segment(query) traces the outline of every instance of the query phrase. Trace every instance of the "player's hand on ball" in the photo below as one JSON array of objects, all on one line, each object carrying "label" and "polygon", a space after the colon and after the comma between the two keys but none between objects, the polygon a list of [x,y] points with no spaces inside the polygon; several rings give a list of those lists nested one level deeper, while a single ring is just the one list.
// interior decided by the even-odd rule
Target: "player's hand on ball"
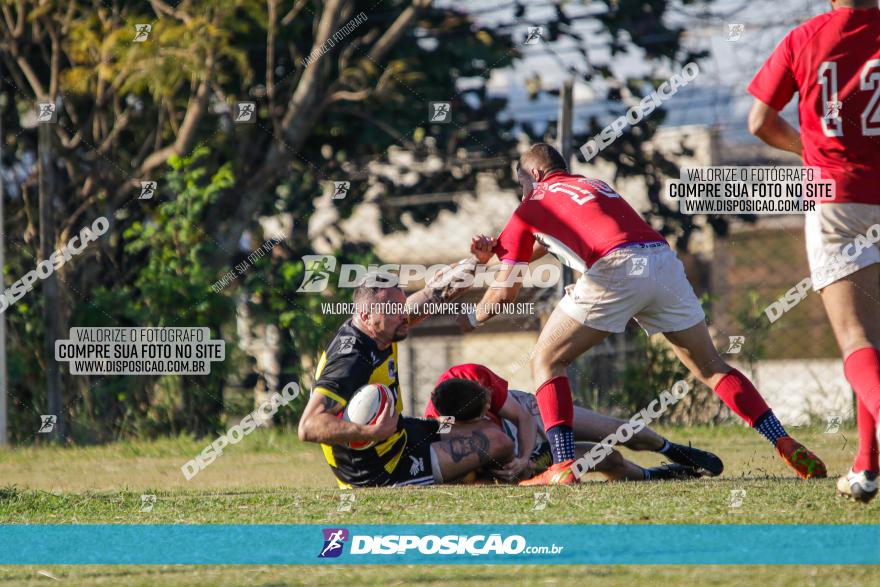
[{"label": "player's hand on ball", "polygon": [[370,429],[370,436],[369,440],[377,442],[386,440],[396,431],[399,415],[393,403],[389,401],[374,424],[367,427]]},{"label": "player's hand on ball", "polygon": [[493,469],[491,473],[500,479],[509,482],[516,482],[531,477],[531,462],[527,455],[525,458],[515,458],[500,468]]},{"label": "player's hand on ball", "polygon": [[484,264],[489,262],[494,255],[493,250],[497,240],[486,235],[480,234],[472,236],[470,251],[475,257],[479,263]]}]

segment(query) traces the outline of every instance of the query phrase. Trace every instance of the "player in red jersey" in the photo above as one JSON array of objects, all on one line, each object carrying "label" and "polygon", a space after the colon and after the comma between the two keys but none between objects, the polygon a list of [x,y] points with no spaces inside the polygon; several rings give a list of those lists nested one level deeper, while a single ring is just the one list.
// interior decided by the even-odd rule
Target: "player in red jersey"
[{"label": "player in red jersey", "polygon": [[[821,201],[814,212],[807,212],[805,227],[807,251],[813,287],[820,294],[844,360],[844,372],[856,395],[860,446],[854,465],[837,483],[839,493],[867,503],[877,494],[878,454],[877,424],[880,419],[880,263],[880,135],[880,11],[875,0],[833,0],[831,11],[816,17],[791,31],[773,52],[747,89],[756,98],[749,117],[749,130],[771,146],[802,155],[804,164],[821,168],[823,176],[835,180],[836,194],[832,202]],[[778,115],[797,91],[799,95],[799,132]]]},{"label": "player in red jersey", "polygon": [[[508,388],[508,382],[482,364],[460,364],[452,367],[439,376],[424,414],[424,418],[455,417],[455,425],[488,419],[509,434],[515,441],[515,457],[502,467],[492,471],[493,475],[505,481],[517,481],[531,476],[534,470],[543,471],[549,466],[550,449],[535,396],[525,392]],[[645,469],[627,460],[617,451],[613,451],[600,461],[596,470],[610,480],[628,480],[633,481],[690,478],[706,475],[717,476],[723,472],[723,462],[713,454],[688,446],[672,443],[646,426],[620,444],[634,451],[649,451],[662,454],[675,464]],[[598,442],[627,425],[626,421],[602,415],[585,408],[574,406],[573,429],[578,451],[588,451]]]},{"label": "player in red jersey", "polygon": [[[522,201],[494,244],[494,251],[504,265],[496,278],[504,286],[489,288],[475,312],[462,318],[462,329],[471,330],[491,318],[497,306],[515,301],[522,284],[509,282],[517,264],[527,263],[549,251],[564,263],[583,273],[548,319],[535,346],[532,362],[533,379],[540,383],[536,396],[550,445],[554,464],[542,474],[522,483],[530,485],[576,483],[574,466],[573,401],[566,369],[575,359],[613,333],[623,332],[629,320],[634,317],[649,335],[662,332],[678,357],[697,379],[710,386],[727,405],[773,444],[782,458],[803,478],[826,476],[825,467],[821,460],[789,436],[748,378],[721,359],[710,337],[701,306],[685,276],[683,266],[660,234],[655,231],[605,182],[569,174],[563,157],[549,144],[535,144],[521,157],[516,175],[523,189]],[[493,245],[492,239],[480,239],[471,248],[484,249]]]}]

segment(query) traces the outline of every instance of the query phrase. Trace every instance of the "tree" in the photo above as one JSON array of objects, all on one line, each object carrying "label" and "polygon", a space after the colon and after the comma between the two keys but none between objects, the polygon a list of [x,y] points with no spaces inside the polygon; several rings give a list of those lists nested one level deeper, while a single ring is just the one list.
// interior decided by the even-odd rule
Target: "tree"
[{"label": "tree", "polygon": [[[112,325],[161,321],[161,315],[240,261],[242,237],[263,238],[257,217],[285,212],[295,221],[279,256],[256,267],[219,296],[239,295],[284,332],[286,376],[299,377],[302,355],[314,352],[333,320],[315,317],[316,299],[296,293],[302,255],[314,252],[306,230],[317,197],[331,179],[350,180],[353,196],[339,203],[343,218],[360,201],[364,185],[382,184],[382,203],[414,193],[472,190],[477,168],[495,172],[503,185],[512,185],[509,162],[516,155],[517,123],[501,115],[507,101],[489,94],[486,81],[494,70],[510,66],[521,54],[512,29],[528,21],[527,7],[518,3],[517,22],[482,25],[455,7],[436,7],[428,0],[382,0],[368,7],[349,0],[186,1],[4,1],[0,7],[0,61],[5,67],[2,90],[9,107],[3,111],[3,163],[14,175],[6,191],[11,205],[5,228],[13,243],[7,270],[12,280],[33,267],[41,234],[55,234],[55,248],[96,217],[104,215],[113,222],[109,234],[57,272],[58,302],[33,292],[8,310],[15,349],[10,385],[17,400],[16,437],[26,438],[23,409],[44,406],[44,371],[54,362],[35,336],[54,337],[86,319]],[[679,54],[681,31],[665,28],[666,0],[609,0],[592,15],[613,55],[640,46],[650,60],[670,60]],[[148,414],[159,383],[65,378],[63,405],[79,420],[79,438],[106,439],[90,421],[105,413],[118,433],[129,414]],[[40,150],[33,122],[35,100],[57,105],[57,123],[42,127],[51,130],[53,193],[42,201],[51,208],[52,233],[39,231],[35,156]],[[442,171],[409,168],[419,179],[405,186],[374,175],[369,164],[388,160],[388,149],[396,146],[411,153],[415,161],[440,157]],[[453,202],[383,207],[385,230],[401,230],[400,213],[411,210],[426,224]],[[180,307],[178,312],[218,329],[230,329],[227,300],[214,301],[216,311]],[[551,34],[579,37],[561,4],[546,25]],[[452,124],[434,124],[428,118],[428,101],[451,101]],[[203,434],[218,424],[217,410],[206,410],[188,425]],[[251,125],[234,120],[241,102],[255,102],[257,115]],[[345,258],[369,258],[369,247],[348,242],[340,254]],[[615,78],[585,52],[588,74]],[[158,182],[154,198],[139,200],[142,181]],[[132,389],[134,411],[115,404]],[[182,246],[186,252],[171,269],[167,256]],[[650,164],[637,159],[629,165],[632,173]],[[184,203],[196,201],[204,207],[195,215]]]}]

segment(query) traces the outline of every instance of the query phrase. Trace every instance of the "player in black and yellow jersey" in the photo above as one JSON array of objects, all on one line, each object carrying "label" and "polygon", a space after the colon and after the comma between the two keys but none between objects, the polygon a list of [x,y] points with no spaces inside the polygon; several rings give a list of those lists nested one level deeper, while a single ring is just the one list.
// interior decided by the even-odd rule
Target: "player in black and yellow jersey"
[{"label": "player in black and yellow jersey", "polygon": [[[355,290],[354,300],[357,311],[337,332],[319,361],[315,385],[298,427],[301,440],[321,443],[325,456],[341,487],[423,485],[453,481],[485,465],[501,466],[513,457],[513,443],[501,430],[487,422],[456,426],[447,434],[439,435],[437,421],[401,416],[403,406],[397,372],[397,341],[405,339],[414,320],[405,310],[413,304],[413,297],[408,301],[403,291],[396,287],[374,287],[362,286]],[[395,395],[394,406],[389,404],[374,425],[362,425],[342,420],[339,416],[355,392],[368,383],[380,383],[389,387]],[[349,448],[349,442],[376,442],[369,448],[360,450]],[[424,290],[413,296],[427,302]]]}]

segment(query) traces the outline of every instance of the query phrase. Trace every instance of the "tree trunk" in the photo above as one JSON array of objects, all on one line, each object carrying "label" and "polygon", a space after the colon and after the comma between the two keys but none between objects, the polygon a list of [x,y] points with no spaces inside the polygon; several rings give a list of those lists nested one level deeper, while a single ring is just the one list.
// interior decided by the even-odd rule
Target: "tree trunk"
[{"label": "tree trunk", "polygon": [[[60,368],[55,358],[54,346],[62,330],[62,324],[59,289],[56,276],[54,272],[42,282],[44,330],[44,345],[46,373],[48,413],[57,417],[53,431],[49,433],[53,442],[63,442],[66,437],[66,417],[63,399]],[[38,127],[39,217],[40,245],[40,260],[47,260],[55,249],[55,232],[53,208],[53,200],[55,195],[54,166],[54,158],[52,144],[54,134],[48,123],[40,123]]]}]

